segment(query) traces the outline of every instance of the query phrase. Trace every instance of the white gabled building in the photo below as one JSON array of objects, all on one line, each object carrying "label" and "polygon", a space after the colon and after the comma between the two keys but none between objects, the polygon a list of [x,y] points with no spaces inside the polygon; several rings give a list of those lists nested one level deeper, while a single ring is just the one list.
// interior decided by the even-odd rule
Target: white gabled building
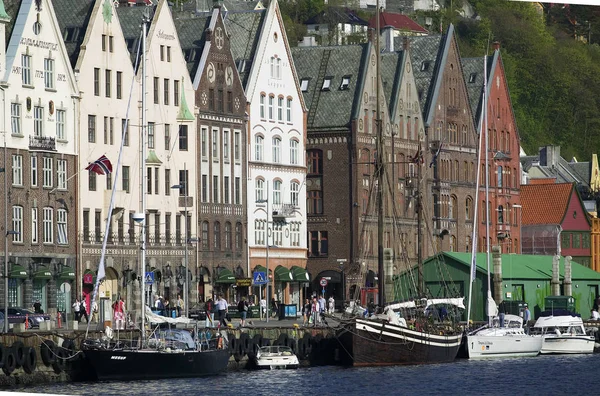
[{"label": "white gabled building", "polygon": [[273,274],[274,290],[269,299],[274,296],[280,302],[302,306],[301,291],[309,280],[305,269],[307,256],[306,201],[305,178],[307,172],[305,154],[306,132],[306,109],[287,40],[278,4],[275,0],[270,3],[263,21],[245,89],[249,104],[248,137],[249,144],[247,193],[248,197],[248,237],[250,269],[263,271],[268,259],[269,273]]},{"label": "white gabled building", "polygon": [[[30,307],[38,300],[44,312],[56,312],[56,307],[63,309],[70,306],[70,294],[75,276],[74,272],[77,244],[75,219],[77,199],[76,181],[73,177],[77,172],[76,147],[79,129],[77,123],[79,92],[50,0],[0,0],[0,89],[2,97],[2,138],[6,148],[0,151],[0,165],[3,169],[2,207],[0,216],[6,220],[8,252],[2,252],[9,257],[9,286],[7,303],[9,307]],[[4,203],[8,209],[8,215],[4,211]],[[4,294],[4,281],[0,288]]]}]

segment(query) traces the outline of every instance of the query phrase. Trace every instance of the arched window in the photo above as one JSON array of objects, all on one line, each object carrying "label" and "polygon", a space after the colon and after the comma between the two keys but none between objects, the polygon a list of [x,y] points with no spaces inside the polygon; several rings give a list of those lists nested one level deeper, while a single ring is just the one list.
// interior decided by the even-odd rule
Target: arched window
[{"label": "arched window", "polygon": [[201,230],[202,234],[201,239],[202,249],[207,250],[209,247],[209,225],[208,221],[203,221],[202,223]]},{"label": "arched window", "polygon": [[456,219],[457,217],[457,197],[454,195],[453,194],[450,198],[449,207],[449,218],[452,219]]},{"label": "arched window", "polygon": [[449,248],[451,252],[455,252],[456,250],[456,236],[452,235],[450,238],[450,246]]},{"label": "arched window", "polygon": [[472,220],[473,212],[473,200],[469,195],[466,199],[465,208],[465,220]]},{"label": "arched window", "polygon": [[498,166],[497,169],[497,186],[501,188],[503,185],[503,170],[502,166]]},{"label": "arched window", "polygon": [[300,187],[298,182],[294,181],[292,181],[290,185],[290,202],[294,207],[298,207],[299,205],[299,191]]},{"label": "arched window", "polygon": [[261,119],[265,119],[265,108],[266,96],[263,92],[260,96],[260,117]]},{"label": "arched window", "polygon": [[290,164],[293,165],[298,165],[299,161],[299,144],[298,140],[294,139],[290,139]]},{"label": "arched window", "polygon": [[215,222],[213,228],[213,247],[215,251],[219,251],[221,248],[221,241],[220,228],[220,224],[219,222]]},{"label": "arched window", "polygon": [[238,222],[235,227],[235,250],[239,252],[242,248],[242,223]]},{"label": "arched window", "polygon": [[502,205],[499,205],[497,209],[498,213],[498,224],[503,224],[504,222],[504,209]]},{"label": "arched window", "polygon": [[275,180],[273,183],[273,205],[281,205],[282,202],[281,197],[281,190],[282,182],[279,180]]},{"label": "arched window", "polygon": [[264,139],[262,135],[256,135],[255,138],[255,160],[258,161],[263,161],[263,145]]},{"label": "arched window", "polygon": [[231,224],[230,222],[226,222],[225,225],[225,250],[231,250],[232,246],[232,231]]},{"label": "arched window", "polygon": [[281,139],[278,137],[274,137],[272,140],[272,162],[276,163],[280,163],[281,161]]},{"label": "arched window", "polygon": [[472,243],[471,238],[470,236],[466,236],[466,244],[465,251],[467,252],[471,252],[472,248]]},{"label": "arched window", "polygon": [[264,181],[261,177],[256,179],[256,184],[255,189],[256,195],[255,199],[257,202],[262,201],[265,199],[264,190]]}]

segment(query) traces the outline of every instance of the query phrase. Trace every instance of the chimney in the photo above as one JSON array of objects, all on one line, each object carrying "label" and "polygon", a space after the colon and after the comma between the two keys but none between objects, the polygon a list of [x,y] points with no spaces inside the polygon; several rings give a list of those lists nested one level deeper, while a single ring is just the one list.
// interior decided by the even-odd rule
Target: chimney
[{"label": "chimney", "polygon": [[404,36],[403,39],[403,45],[402,43],[403,49],[404,51],[408,51],[410,47],[410,42],[408,36]]},{"label": "chimney", "polygon": [[547,146],[541,147],[539,153],[540,161],[540,165],[545,166],[552,167],[556,167],[559,161],[560,157],[560,146],[548,145]]},{"label": "chimney", "polygon": [[566,256],[565,259],[565,268],[563,284],[564,288],[564,295],[567,296],[572,296],[572,278],[571,263],[572,257],[570,256]]},{"label": "chimney", "polygon": [[387,26],[383,28],[383,34],[385,43],[386,51],[392,53],[390,52],[394,52],[394,28],[390,26]]},{"label": "chimney", "polygon": [[499,51],[500,49],[500,42],[496,41],[493,42],[493,47],[494,51]]},{"label": "chimney", "polygon": [[560,295],[559,272],[559,264],[560,256],[556,254],[553,258],[552,267],[551,290],[551,294],[554,296],[558,296]]},{"label": "chimney", "polygon": [[493,272],[494,276],[494,286],[493,286],[495,297],[494,295],[494,300],[498,303],[503,301],[503,291],[502,284],[503,280],[502,275],[502,261],[500,247],[496,245],[492,247]]}]

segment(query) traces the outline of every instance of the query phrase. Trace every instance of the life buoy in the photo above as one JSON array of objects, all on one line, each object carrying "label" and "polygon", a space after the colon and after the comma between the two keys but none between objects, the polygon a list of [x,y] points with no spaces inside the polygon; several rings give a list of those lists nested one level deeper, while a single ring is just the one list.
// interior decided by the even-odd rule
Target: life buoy
[{"label": "life buoy", "polygon": [[35,349],[32,347],[27,347],[25,350],[25,360],[23,366],[24,371],[29,374],[31,374],[35,371],[37,364],[37,355]]},{"label": "life buoy", "polygon": [[56,360],[55,351],[55,343],[51,340],[43,340],[40,349],[40,353],[43,362],[45,366],[49,366],[53,364]]},{"label": "life buoy", "polygon": [[6,350],[3,344],[0,344],[0,368],[4,367],[4,363],[6,354]]},{"label": "life buoy", "polygon": [[24,363],[25,358],[24,343],[20,341],[16,341],[11,347],[14,353],[14,355],[16,362],[17,368],[22,367]]},{"label": "life buoy", "polygon": [[65,368],[66,364],[66,360],[68,356],[66,351],[64,348],[58,347],[60,348],[56,348],[56,359],[52,364],[53,369],[56,374],[60,374]]},{"label": "life buoy", "polygon": [[15,370],[17,365],[15,356],[14,352],[11,347],[7,352],[5,358],[4,365],[2,369],[4,373],[8,376]]}]

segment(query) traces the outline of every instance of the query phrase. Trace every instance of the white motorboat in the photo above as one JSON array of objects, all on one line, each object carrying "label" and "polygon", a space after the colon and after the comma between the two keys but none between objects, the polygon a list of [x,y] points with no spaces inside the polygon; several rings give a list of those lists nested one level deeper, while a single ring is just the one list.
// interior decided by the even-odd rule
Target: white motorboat
[{"label": "white motorboat", "polygon": [[256,354],[255,363],[257,369],[294,369],[299,367],[299,360],[290,347],[284,346],[266,346],[260,348]]},{"label": "white motorboat", "polygon": [[518,316],[509,314],[505,316],[505,326],[500,328],[498,318],[495,318],[492,327],[483,328],[471,334],[467,335],[467,347],[468,357],[472,359],[483,358],[512,357],[526,357],[538,355],[542,347],[543,338],[539,335],[530,335],[526,334],[523,328],[523,319]]},{"label": "white motorboat", "polygon": [[581,317],[569,315],[560,315],[554,316],[543,316],[537,319],[533,328],[534,332],[541,335],[543,339],[541,354],[576,354],[593,353],[595,341],[595,337],[587,335]]}]

